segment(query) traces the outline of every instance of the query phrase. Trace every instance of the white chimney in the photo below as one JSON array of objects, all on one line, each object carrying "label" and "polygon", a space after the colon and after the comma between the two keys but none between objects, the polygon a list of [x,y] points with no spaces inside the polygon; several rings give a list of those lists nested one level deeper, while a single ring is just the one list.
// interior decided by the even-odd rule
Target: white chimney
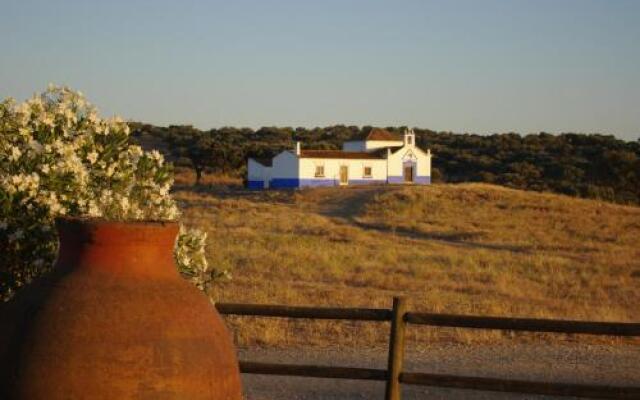
[{"label": "white chimney", "polygon": [[301,144],[298,140],[296,143],[296,155],[299,156],[300,156],[301,152]]}]

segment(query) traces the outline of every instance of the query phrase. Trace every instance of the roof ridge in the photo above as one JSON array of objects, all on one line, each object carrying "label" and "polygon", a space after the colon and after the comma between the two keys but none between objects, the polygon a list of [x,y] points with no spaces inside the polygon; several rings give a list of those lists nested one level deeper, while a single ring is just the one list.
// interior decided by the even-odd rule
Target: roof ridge
[{"label": "roof ridge", "polygon": [[403,140],[401,136],[392,133],[385,129],[381,128],[373,128],[366,137],[365,140],[377,141],[401,141]]}]

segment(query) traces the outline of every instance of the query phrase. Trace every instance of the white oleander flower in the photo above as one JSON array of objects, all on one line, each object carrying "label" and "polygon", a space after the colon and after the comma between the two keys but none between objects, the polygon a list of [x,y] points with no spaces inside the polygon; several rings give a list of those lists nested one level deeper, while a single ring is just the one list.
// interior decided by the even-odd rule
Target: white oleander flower
[{"label": "white oleander flower", "polygon": [[117,167],[117,165],[115,164],[110,164],[105,173],[107,177],[111,177],[114,173]]},{"label": "white oleander flower", "polygon": [[[85,100],[81,94],[64,87],[50,86],[45,92],[21,103],[8,99],[0,103],[0,225],[0,247],[6,252],[2,255],[13,266],[8,283],[0,280],[0,298],[8,299],[16,289],[51,267],[55,257],[57,239],[52,223],[55,218],[62,215],[84,216],[126,220],[177,220],[181,214],[170,192],[173,181],[170,165],[165,165],[163,155],[157,151],[145,152],[140,146],[128,144],[129,126],[119,117],[102,119],[92,105]],[[181,227],[181,232],[176,243],[175,257],[180,270],[200,288],[206,288],[211,280],[226,275],[208,266],[204,250],[206,234]]]},{"label": "white oleander flower", "polygon": [[98,206],[94,201],[90,201],[87,213],[88,216],[93,217],[100,217],[102,216],[102,212]]},{"label": "white oleander flower", "polygon": [[47,126],[48,127],[53,127],[54,125],[54,120],[52,116],[47,114],[42,114],[42,115],[39,122],[43,125]]},{"label": "white oleander flower", "polygon": [[12,161],[17,161],[20,157],[22,154],[21,150],[17,147],[15,146],[11,146],[10,149],[9,159]]},{"label": "white oleander flower", "polygon": [[39,142],[37,140],[31,139],[29,142],[29,147],[37,154],[39,154],[43,152],[44,148],[44,146]]},{"label": "white oleander flower", "polygon": [[98,154],[96,151],[92,151],[87,155],[87,159],[91,164],[95,164],[98,158]]},{"label": "white oleander flower", "polygon": [[168,195],[170,190],[170,186],[166,185],[163,185],[159,190],[159,195],[163,197]]}]

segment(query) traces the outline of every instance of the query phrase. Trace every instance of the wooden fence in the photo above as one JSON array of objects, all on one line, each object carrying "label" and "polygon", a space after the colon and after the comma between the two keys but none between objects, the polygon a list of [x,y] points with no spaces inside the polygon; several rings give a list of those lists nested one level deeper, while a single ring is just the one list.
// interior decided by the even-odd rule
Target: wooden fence
[{"label": "wooden fence", "polygon": [[387,369],[378,369],[311,365],[260,363],[240,360],[241,373],[327,378],[386,381],[385,400],[401,400],[401,384],[418,385],[451,388],[531,394],[613,399],[640,399],[640,386],[614,386],[517,380],[412,372],[403,371],[405,329],[408,324],[463,328],[489,329],[519,331],[621,336],[640,336],[640,323],[618,323],[491,317],[407,312],[405,298],[395,297],[392,309],[298,307],[275,305],[236,304],[216,304],[220,314],[269,317],[372,321],[391,321]]}]

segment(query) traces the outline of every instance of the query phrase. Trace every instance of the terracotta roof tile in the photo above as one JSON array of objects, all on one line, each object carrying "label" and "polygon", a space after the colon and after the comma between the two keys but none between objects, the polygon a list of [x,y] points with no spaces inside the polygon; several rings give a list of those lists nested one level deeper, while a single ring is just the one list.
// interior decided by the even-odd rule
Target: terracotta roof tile
[{"label": "terracotta roof tile", "polygon": [[403,141],[402,137],[391,133],[385,129],[377,128],[373,128],[367,136],[365,140],[380,141]]}]

